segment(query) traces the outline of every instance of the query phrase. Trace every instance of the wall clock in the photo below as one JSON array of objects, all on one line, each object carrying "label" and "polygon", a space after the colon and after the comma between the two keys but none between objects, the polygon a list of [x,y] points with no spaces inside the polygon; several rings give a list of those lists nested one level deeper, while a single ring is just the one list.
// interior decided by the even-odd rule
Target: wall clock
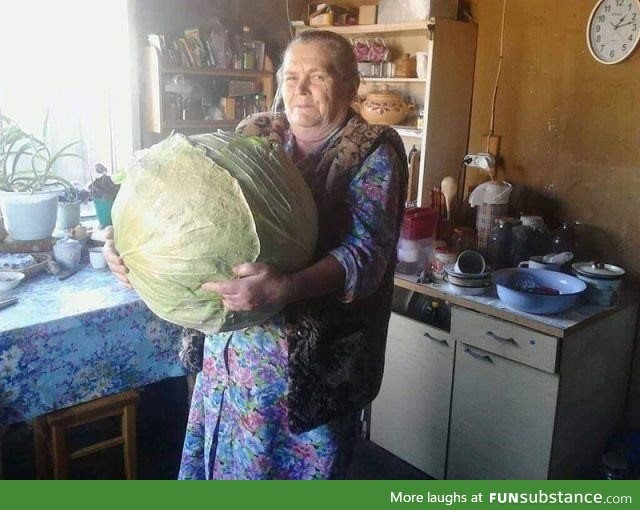
[{"label": "wall clock", "polygon": [[587,44],[592,56],[599,62],[606,64],[616,64],[629,57],[636,47],[640,39],[640,0],[598,0],[591,13],[586,29]]}]

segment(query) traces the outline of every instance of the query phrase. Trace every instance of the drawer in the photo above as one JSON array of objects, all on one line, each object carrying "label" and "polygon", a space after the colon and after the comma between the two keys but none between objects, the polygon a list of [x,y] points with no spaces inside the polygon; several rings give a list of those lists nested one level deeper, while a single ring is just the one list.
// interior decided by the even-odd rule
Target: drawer
[{"label": "drawer", "polygon": [[452,307],[451,334],[452,338],[501,356],[555,374],[557,364],[559,348],[559,338],[549,336],[518,325],[479,313],[458,307]]},{"label": "drawer", "polygon": [[389,335],[393,335],[400,338],[407,338],[422,339],[430,341],[435,344],[439,344],[445,347],[451,346],[450,333],[444,330],[432,326],[395,312],[392,312],[389,324]]}]

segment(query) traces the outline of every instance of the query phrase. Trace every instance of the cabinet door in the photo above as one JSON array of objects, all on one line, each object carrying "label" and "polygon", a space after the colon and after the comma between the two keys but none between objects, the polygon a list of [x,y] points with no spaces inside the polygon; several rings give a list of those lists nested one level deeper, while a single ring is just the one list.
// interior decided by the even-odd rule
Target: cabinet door
[{"label": "cabinet door", "polygon": [[453,360],[453,347],[448,333],[392,312],[387,343],[385,368],[381,391],[372,404],[371,429],[371,440],[431,476],[437,478],[444,478]]},{"label": "cabinet door", "polygon": [[447,479],[546,479],[548,474],[559,380],[558,376],[507,359],[457,341],[456,346],[456,363],[453,387],[450,436],[447,475]]}]

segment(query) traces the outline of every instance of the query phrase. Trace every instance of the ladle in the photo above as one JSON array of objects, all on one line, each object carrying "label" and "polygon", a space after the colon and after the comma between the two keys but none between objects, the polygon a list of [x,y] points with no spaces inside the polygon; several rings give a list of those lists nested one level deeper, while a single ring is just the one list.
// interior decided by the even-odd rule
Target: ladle
[{"label": "ladle", "polygon": [[453,203],[457,193],[457,184],[454,178],[450,176],[443,177],[441,184],[441,191],[444,196],[446,205],[447,213],[447,219],[450,220],[452,211]]}]

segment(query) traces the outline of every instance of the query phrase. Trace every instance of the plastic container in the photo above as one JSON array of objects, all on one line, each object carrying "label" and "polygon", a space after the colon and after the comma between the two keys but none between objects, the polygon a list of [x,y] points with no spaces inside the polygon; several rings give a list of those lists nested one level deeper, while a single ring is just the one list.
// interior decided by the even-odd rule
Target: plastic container
[{"label": "plastic container", "polygon": [[413,240],[435,238],[438,223],[439,215],[435,209],[423,207],[421,208],[411,208],[406,210],[402,224],[400,238],[408,240]]}]

